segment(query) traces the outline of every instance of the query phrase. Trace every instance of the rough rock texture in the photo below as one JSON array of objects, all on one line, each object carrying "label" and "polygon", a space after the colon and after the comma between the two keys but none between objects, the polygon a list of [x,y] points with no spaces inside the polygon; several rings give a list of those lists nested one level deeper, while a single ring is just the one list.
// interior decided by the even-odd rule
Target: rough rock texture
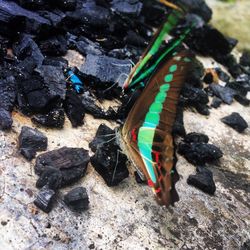
[{"label": "rough rock texture", "polygon": [[[170,208],[159,207],[154,200],[151,190],[147,185],[138,185],[132,174],[116,187],[111,188],[106,186],[100,175],[92,168],[88,168],[87,175],[76,184],[86,187],[90,201],[89,210],[80,215],[72,213],[61,201],[56,201],[53,209],[48,216],[33,206],[34,194],[38,193],[35,185],[37,177],[32,170],[29,163],[17,155],[15,141],[23,125],[34,127],[28,118],[14,112],[13,117],[14,122],[12,131],[7,134],[0,132],[0,157],[1,161],[0,170],[0,205],[1,209],[0,222],[6,226],[0,225],[1,247],[15,249],[17,245],[21,249],[31,248],[35,249],[44,248],[51,250],[55,248],[65,250],[70,248],[79,250],[86,249],[91,245],[102,249],[129,248],[141,250],[150,249],[179,249],[221,249],[221,245],[226,249],[239,249],[248,243],[249,235],[249,194],[247,190],[249,183],[250,160],[249,156],[250,140],[250,132],[247,128],[244,134],[240,134],[218,120],[223,117],[237,111],[250,123],[250,115],[247,108],[237,103],[230,105],[223,105],[218,109],[214,109],[209,118],[185,109],[184,116],[184,121],[187,133],[194,131],[208,135],[211,143],[220,147],[224,154],[219,165],[213,165],[209,167],[213,172],[216,189],[216,194],[212,197],[191,186],[186,183],[189,175],[194,173],[194,166],[188,163],[182,156],[178,155],[177,169],[181,177],[176,187],[180,197],[180,201]],[[53,150],[65,145],[69,147],[82,147],[87,149],[89,142],[93,140],[97,129],[102,122],[112,128],[118,126],[113,122],[94,119],[87,113],[84,126],[73,130],[69,120],[66,118],[64,130],[49,130],[40,128],[50,139],[48,143],[48,151]],[[71,189],[66,188],[61,191],[66,194]],[[129,169],[133,174],[134,168],[129,165]],[[45,238],[40,236],[46,234]]]},{"label": "rough rock texture", "polygon": [[230,115],[222,118],[221,121],[231,127],[237,131],[241,133],[242,132],[248,127],[248,125],[246,121],[244,119],[239,113],[235,112],[234,112]]}]

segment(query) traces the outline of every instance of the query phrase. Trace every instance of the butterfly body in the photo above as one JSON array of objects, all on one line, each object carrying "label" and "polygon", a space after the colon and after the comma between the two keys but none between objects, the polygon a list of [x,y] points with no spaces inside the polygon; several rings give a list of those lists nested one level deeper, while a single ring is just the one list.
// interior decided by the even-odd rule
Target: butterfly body
[{"label": "butterfly body", "polygon": [[172,134],[172,128],[175,120],[178,101],[181,89],[187,73],[191,59],[190,54],[186,49],[174,54],[171,59],[166,57],[151,75],[142,93],[132,108],[122,129],[122,137],[127,154],[133,163],[142,175],[143,174],[155,193],[158,203],[165,205],[173,204],[179,198],[174,188],[174,184],[178,179],[178,175],[175,169],[175,157],[174,144]]}]

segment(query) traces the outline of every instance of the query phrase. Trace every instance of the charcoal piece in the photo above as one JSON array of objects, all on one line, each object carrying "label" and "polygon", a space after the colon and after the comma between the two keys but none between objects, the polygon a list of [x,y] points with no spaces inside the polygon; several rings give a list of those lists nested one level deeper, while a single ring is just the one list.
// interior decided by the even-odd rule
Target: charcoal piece
[{"label": "charcoal piece", "polygon": [[28,71],[30,74],[33,70],[33,69],[37,67],[42,65],[44,58],[44,57],[40,50],[38,46],[35,42],[30,35],[24,35],[21,36],[20,40],[18,42],[14,44],[13,49],[14,54],[16,55],[18,59],[22,61],[18,66],[25,71],[29,70]]},{"label": "charcoal piece", "polygon": [[56,6],[65,11],[71,11],[75,10],[77,2],[77,0],[55,0],[55,2]]},{"label": "charcoal piece", "polygon": [[109,8],[110,6],[110,0],[95,0],[96,4],[97,5],[101,6],[105,8]]},{"label": "charcoal piece", "polygon": [[209,139],[210,138],[206,135],[201,133],[200,133],[193,132],[189,133],[185,136],[184,141],[187,143],[208,143]]},{"label": "charcoal piece", "polygon": [[66,92],[66,81],[63,73],[63,69],[61,66],[43,65],[35,69],[35,71],[40,77],[45,84],[45,85],[48,89],[50,98],[59,98],[62,100],[66,99],[65,98]]},{"label": "charcoal piece", "polygon": [[215,193],[216,189],[216,187],[213,179],[213,175],[211,171],[203,166],[198,166],[197,169],[197,173],[194,175],[190,175],[187,180],[187,183],[201,190],[206,193],[213,195]]},{"label": "charcoal piece", "polygon": [[0,33],[3,33],[7,35],[11,35],[9,34],[15,32],[22,30],[23,30],[27,33],[31,33],[40,34],[43,32],[47,32],[52,28],[50,22],[35,12],[33,12],[23,8],[14,2],[12,1],[1,0],[0,3],[0,27],[1,25]]},{"label": "charcoal piece", "polygon": [[42,187],[46,186],[50,189],[54,190],[58,190],[61,187],[62,183],[62,171],[61,171],[57,169],[52,167],[49,167],[44,171],[43,172],[39,178],[36,183],[36,187],[38,188],[42,188]]},{"label": "charcoal piece", "polygon": [[11,129],[11,128],[13,121],[11,115],[11,113],[5,109],[0,107],[0,129],[3,130],[7,130]]},{"label": "charcoal piece", "polygon": [[67,15],[70,19],[76,22],[79,22],[89,27],[94,28],[105,28],[109,22],[111,18],[111,12],[107,9],[102,7],[95,4],[94,1],[88,1],[86,2],[81,4],[80,8],[75,8],[77,9],[73,12],[68,12]]},{"label": "charcoal piece", "polygon": [[196,14],[200,16],[207,22],[211,19],[212,15],[212,11],[209,7],[204,0],[175,0],[175,1],[178,6],[182,6],[187,12]]},{"label": "charcoal piece", "polygon": [[64,110],[60,108],[58,109],[54,109],[50,111],[46,114],[40,114],[33,116],[31,120],[35,123],[46,127],[55,128],[63,128],[65,117]]},{"label": "charcoal piece", "polygon": [[110,106],[109,109],[106,111],[104,110],[95,104],[95,99],[87,95],[84,95],[82,99],[82,104],[84,108],[85,112],[90,114],[95,118],[100,119],[115,120],[118,116],[116,111],[114,111]]},{"label": "charcoal piece", "polygon": [[208,25],[203,26],[192,30],[189,36],[186,41],[187,43],[193,50],[197,51],[203,55],[207,56],[211,56],[217,58],[221,57],[221,55],[228,55],[232,50],[232,46],[224,35],[216,29]]},{"label": "charcoal piece", "polygon": [[202,63],[198,60],[194,58],[192,61],[191,66],[186,79],[186,84],[187,82],[190,86],[198,88],[202,88],[203,86],[201,80],[203,77],[205,73],[205,70]]},{"label": "charcoal piece", "polygon": [[105,53],[98,43],[93,42],[87,38],[83,37],[80,37],[78,41],[73,42],[73,44],[76,50],[82,54],[83,56],[87,56],[88,54],[97,55],[101,55]]},{"label": "charcoal piece", "polygon": [[68,67],[68,61],[65,59],[61,57],[52,57],[48,56],[44,59],[43,64],[44,65],[48,65],[60,68],[60,69],[64,69]]},{"label": "charcoal piece", "polygon": [[85,63],[81,66],[80,71],[86,78],[90,77],[95,79],[100,83],[105,84],[103,83],[107,83],[111,85],[118,82],[119,86],[122,86],[127,76],[130,72],[131,66],[131,62],[128,60],[122,60],[106,56],[87,55]]},{"label": "charcoal piece", "polygon": [[[16,80],[15,77],[11,76],[2,79],[0,81],[0,97],[1,101],[0,104],[0,108],[4,109],[8,111],[12,111],[15,104],[15,103],[17,92]],[[8,69],[3,68],[3,70],[5,70],[7,71]],[[0,73],[0,77],[2,78],[1,75]]]},{"label": "charcoal piece", "polygon": [[36,129],[31,128],[26,126],[23,126],[21,130],[21,132],[19,136],[19,148],[24,157],[30,160],[35,156],[36,152],[41,151],[43,151],[47,149],[48,141],[47,137],[42,133]]},{"label": "charcoal piece", "polygon": [[246,95],[249,90],[250,92],[250,76],[246,74],[242,74],[238,76],[234,81],[228,82],[226,86],[231,88],[237,91],[239,94]]},{"label": "charcoal piece", "polygon": [[75,127],[81,126],[83,123],[83,119],[85,115],[85,111],[81,100],[79,96],[74,92],[72,91],[68,91],[66,95],[66,98],[63,105],[64,107],[65,113],[66,111],[67,116],[71,122],[72,126]]},{"label": "charcoal piece", "polygon": [[209,84],[213,83],[213,74],[210,72],[208,72],[203,79],[203,81],[207,84]]},{"label": "charcoal piece", "polygon": [[126,165],[127,159],[126,155],[123,154],[118,146],[115,142],[111,141],[106,143],[101,144],[98,146],[94,156],[92,157],[91,158],[91,163],[94,167],[96,171],[100,174],[108,186],[115,186],[117,185],[123,180],[129,176],[129,173]]},{"label": "charcoal piece", "polygon": [[52,210],[54,199],[55,201],[55,191],[51,189],[50,189],[46,186],[40,190],[38,194],[36,200],[35,198],[34,204],[43,211],[47,213],[48,213]]},{"label": "charcoal piece", "polygon": [[137,47],[146,47],[147,43],[145,39],[135,32],[130,30],[129,30],[124,40],[127,43],[125,44],[129,44]]},{"label": "charcoal piece", "polygon": [[139,16],[140,13],[142,9],[142,5],[143,5],[140,1],[136,0],[113,0],[111,6],[116,12],[121,12],[119,13],[128,15],[133,16]]},{"label": "charcoal piece", "polygon": [[249,106],[250,104],[250,100],[246,97],[240,94],[236,94],[234,97],[234,99],[242,105],[245,106]]},{"label": "charcoal piece", "polygon": [[219,98],[215,96],[216,97],[213,97],[211,105],[212,106],[210,107],[217,108],[222,104],[222,100]]},{"label": "charcoal piece", "polygon": [[51,37],[45,40],[43,40],[39,41],[39,47],[41,50],[43,54],[51,56],[64,56],[67,52],[67,41],[62,35],[58,35],[58,36]]},{"label": "charcoal piece", "polygon": [[244,50],[240,59],[240,64],[243,66],[250,67],[250,52],[245,50],[245,52]]},{"label": "charcoal piece", "polygon": [[178,147],[178,153],[182,155],[186,158],[187,161],[194,165],[203,165],[206,163],[212,162],[222,157],[223,155],[222,151],[217,147],[211,144],[201,143],[180,143]]},{"label": "charcoal piece", "polygon": [[102,145],[112,140],[113,139],[115,139],[115,131],[104,124],[101,124],[98,128],[96,134],[94,138],[89,144],[89,146],[93,152],[96,152],[97,148]]},{"label": "charcoal piece", "polygon": [[43,172],[52,167],[57,169],[61,171],[62,175],[62,179],[61,186],[65,186],[73,183],[80,179],[86,174],[87,166],[90,160],[87,150],[80,148],[72,148],[64,147],[59,149],[55,150],[39,155],[36,159],[35,168],[35,172],[40,176]]},{"label": "charcoal piece", "polygon": [[67,18],[66,14],[58,9],[56,9],[47,11],[45,10],[39,11],[39,15],[43,17],[49,21],[54,28],[54,29],[59,30],[61,30],[62,29],[64,24],[65,24],[65,21]]},{"label": "charcoal piece", "polygon": [[247,122],[245,120],[239,113],[235,112],[234,111],[231,115],[223,117],[221,120],[221,121],[234,129],[240,133],[242,133],[248,126]]},{"label": "charcoal piece", "polygon": [[224,87],[217,84],[210,84],[210,89],[213,91],[214,95],[215,95],[220,98],[223,102],[230,105],[233,101],[233,99],[236,93],[236,91],[228,87]]},{"label": "charcoal piece", "polygon": [[71,209],[74,211],[80,212],[85,210],[88,209],[89,205],[89,200],[86,188],[80,187],[76,187],[67,193],[64,197],[64,201],[69,207]]},{"label": "charcoal piece", "polygon": [[187,85],[185,85],[182,90],[181,93],[182,100],[183,100],[186,106],[191,106],[195,107],[198,112],[204,115],[208,115],[209,113],[209,112],[206,105],[209,101],[207,93],[204,90]]},{"label": "charcoal piece", "polygon": [[215,56],[215,59],[220,63],[226,67],[231,75],[235,78],[242,74],[242,70],[240,64],[238,64],[236,58],[231,54],[221,55],[223,54],[219,54]]},{"label": "charcoal piece", "polygon": [[35,158],[36,154],[36,151],[31,148],[20,148],[20,153],[29,161],[30,161]]},{"label": "charcoal piece", "polygon": [[39,10],[44,8],[47,1],[45,0],[20,0],[18,1],[21,6],[28,9],[35,10]]},{"label": "charcoal piece", "polygon": [[230,78],[231,77],[220,68],[215,68],[217,74],[220,80],[224,82],[229,82]]}]

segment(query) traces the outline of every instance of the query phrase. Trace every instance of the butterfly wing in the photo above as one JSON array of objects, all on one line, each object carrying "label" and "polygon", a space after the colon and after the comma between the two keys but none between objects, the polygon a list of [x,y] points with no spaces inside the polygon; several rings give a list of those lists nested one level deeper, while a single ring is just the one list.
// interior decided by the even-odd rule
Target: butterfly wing
[{"label": "butterfly wing", "polygon": [[154,73],[149,80],[146,87],[131,110],[124,125],[122,132],[123,138],[125,142],[128,153],[133,162],[136,166],[144,175],[148,181],[148,183],[153,189],[160,204],[169,205],[175,201],[174,177],[175,161],[174,144],[172,134],[172,128],[175,120],[178,101],[181,89],[188,71],[191,59],[191,54],[186,50],[177,53],[169,60],[161,64]]}]

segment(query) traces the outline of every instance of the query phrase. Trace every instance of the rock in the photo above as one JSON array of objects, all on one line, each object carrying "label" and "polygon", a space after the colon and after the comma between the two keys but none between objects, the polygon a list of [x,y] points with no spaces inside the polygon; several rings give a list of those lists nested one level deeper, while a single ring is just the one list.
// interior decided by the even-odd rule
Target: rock
[{"label": "rock", "polygon": [[19,148],[22,155],[23,153],[23,156],[29,160],[30,160],[35,156],[37,151],[43,151],[47,149],[48,141],[47,137],[41,132],[36,129],[31,128],[26,126],[23,126],[21,130],[21,132],[19,136]]},{"label": "rock", "polygon": [[187,143],[208,143],[209,139],[207,135],[201,133],[191,132],[193,133],[189,133],[185,136],[184,141]]},{"label": "rock", "polygon": [[55,197],[55,191],[51,189],[47,189],[49,188],[45,186],[45,187],[41,189],[37,196],[37,197],[34,202],[35,205],[43,211],[47,213],[49,213],[52,209],[53,204]]},{"label": "rock", "polygon": [[248,126],[247,122],[244,119],[239,113],[235,112],[234,111],[231,115],[223,117],[221,120],[221,121],[234,129],[240,133],[242,133]]},{"label": "rock", "polygon": [[122,60],[106,56],[105,56],[88,55],[84,64],[81,66],[80,71],[83,76],[87,78],[91,78],[98,82],[98,83],[103,85],[104,84],[113,85],[111,84],[118,83],[120,87],[121,86],[122,86],[127,76],[130,72],[131,68],[131,62],[128,60]]},{"label": "rock", "polygon": [[85,111],[81,100],[80,98],[75,92],[71,91],[67,91],[66,98],[63,105],[64,107],[65,113],[66,111],[67,116],[71,122],[72,126],[75,127],[81,126],[83,123],[83,119],[85,115]]},{"label": "rock", "polygon": [[216,108],[217,108],[222,104],[222,100],[219,98],[215,96],[212,100],[211,107]]},{"label": "rock", "polygon": [[13,121],[11,115],[11,113],[5,109],[4,109],[0,107],[0,129],[3,130],[9,130],[11,128]]},{"label": "rock", "polygon": [[62,172],[56,168],[50,167],[49,167],[45,170],[44,170],[39,178],[36,183],[36,187],[38,188],[42,188],[42,187],[46,186],[50,189],[54,190],[58,190],[62,185]]},{"label": "rock", "polygon": [[80,212],[85,210],[88,209],[89,205],[89,200],[87,192],[85,188],[81,187],[76,187],[67,193],[64,197],[64,202],[74,211]]},{"label": "rock", "polygon": [[111,6],[116,12],[120,12],[122,14],[134,16],[139,16],[140,13],[142,9],[142,5],[144,5],[138,0],[113,0],[111,4]]},{"label": "rock", "polygon": [[196,187],[204,192],[212,195],[215,193],[216,189],[216,187],[213,179],[213,175],[211,171],[203,166],[202,167],[198,166],[197,169],[197,173],[194,175],[190,175],[187,180],[187,182],[188,184],[193,186]]},{"label": "rock", "polygon": [[97,148],[102,145],[112,140],[115,140],[116,135],[114,130],[113,130],[104,124],[101,124],[98,128],[94,139],[89,144],[89,146],[93,152],[96,152]]},{"label": "rock", "polygon": [[131,30],[129,30],[124,40],[125,43],[128,44],[138,47],[146,47],[147,43],[145,39],[146,38],[144,38],[135,32]]},{"label": "rock", "polygon": [[225,101],[225,103],[230,105],[233,101],[234,97],[236,93],[236,91],[228,87],[224,87],[217,84],[210,84],[210,89],[213,91],[214,95],[215,95],[220,98],[224,103]]},{"label": "rock", "polygon": [[243,66],[250,67],[250,52],[245,50],[245,52],[244,50],[240,59],[240,64]]},{"label": "rock", "polygon": [[187,161],[194,165],[203,165],[206,163],[212,162],[222,157],[223,155],[222,151],[217,147],[211,144],[201,143],[180,143],[178,146],[178,153],[182,155],[186,158]]},{"label": "rock", "polygon": [[62,175],[62,179],[61,186],[69,185],[75,182],[84,176],[86,172],[88,163],[90,159],[87,150],[80,148],[72,148],[64,147],[59,149],[50,151],[40,155],[36,158],[35,171],[38,175],[42,175],[44,172],[52,167],[61,171]]},{"label": "rock", "polygon": [[33,116],[31,120],[35,123],[46,127],[55,128],[59,128],[59,129],[63,128],[65,117],[64,110],[61,108],[57,108],[59,109],[54,109],[50,111],[46,114],[40,114]]},{"label": "rock", "polygon": [[44,0],[18,0],[19,3],[22,7],[33,10],[38,10],[42,9],[46,6],[46,2],[48,1]]},{"label": "rock", "polygon": [[240,94],[245,96],[250,90],[250,76],[246,74],[240,74],[235,80],[228,83],[227,84],[226,86],[231,88],[238,92]]},{"label": "rock", "polygon": [[206,84],[210,84],[214,82],[213,75],[211,72],[208,72],[203,79],[203,80]]},{"label": "rock", "polygon": [[115,142],[111,141],[109,141],[109,142],[101,144],[98,146],[94,156],[92,157],[91,158],[91,163],[94,167],[97,172],[101,175],[108,186],[115,186],[117,185],[123,180],[129,176],[129,173],[126,165],[127,159],[126,155],[124,155],[121,151],[121,150]]},{"label": "rock", "polygon": [[39,47],[41,50],[43,54],[51,56],[64,56],[67,52],[67,41],[62,35],[58,35],[58,36],[49,37],[48,39],[39,41]]}]

